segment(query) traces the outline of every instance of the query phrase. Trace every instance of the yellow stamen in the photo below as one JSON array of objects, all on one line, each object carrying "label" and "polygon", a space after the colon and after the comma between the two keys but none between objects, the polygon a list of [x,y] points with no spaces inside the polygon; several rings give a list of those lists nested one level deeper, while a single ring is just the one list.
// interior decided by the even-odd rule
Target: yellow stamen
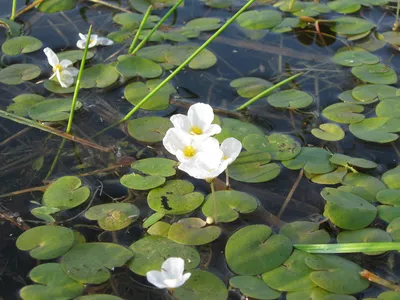
[{"label": "yellow stamen", "polygon": [[190,132],[196,135],[200,135],[204,133],[203,132],[201,128],[197,126],[192,126],[190,130]]},{"label": "yellow stamen", "polygon": [[59,64],[57,64],[57,65],[53,67],[53,71],[54,73],[57,69],[60,73],[63,69],[63,67]]},{"label": "yellow stamen", "polygon": [[188,146],[184,148],[183,152],[184,156],[188,157],[192,157],[196,154],[196,150],[191,146]]},{"label": "yellow stamen", "polygon": [[222,156],[224,157],[221,159],[225,160],[229,158],[227,156]]}]

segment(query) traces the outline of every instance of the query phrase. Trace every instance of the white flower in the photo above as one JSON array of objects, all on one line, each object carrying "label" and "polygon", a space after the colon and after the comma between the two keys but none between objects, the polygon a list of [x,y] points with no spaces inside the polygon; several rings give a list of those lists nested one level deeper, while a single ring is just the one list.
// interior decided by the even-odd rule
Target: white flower
[{"label": "white flower", "polygon": [[180,114],[173,115],[170,119],[174,126],[176,128],[190,135],[194,138],[199,138],[201,139],[209,137],[213,135],[221,132],[221,127],[216,124],[212,124],[214,117],[213,109],[210,105],[202,103],[196,103],[189,108],[187,116]]},{"label": "white flower", "polygon": [[52,79],[56,76],[61,87],[66,88],[70,86],[74,83],[74,77],[78,75],[79,72],[77,68],[71,67],[73,63],[69,60],[63,60],[60,62],[58,56],[48,47],[44,49],[44,52],[47,57],[49,63],[53,68],[53,75],[48,79]]},{"label": "white flower", "polygon": [[[87,47],[91,48],[94,47],[98,45],[109,46],[114,44],[114,42],[113,41],[109,39],[104,37],[100,37],[97,35],[92,34],[90,40],[89,46]],[[85,49],[86,44],[88,35],[86,35],[79,33],[80,40],[78,40],[76,46],[81,49]]]},{"label": "white flower", "polygon": [[184,270],[184,261],[182,258],[174,257],[169,257],[162,265],[161,271],[151,271],[147,272],[146,276],[148,281],[152,284],[161,289],[165,288],[172,289],[177,288],[183,285],[190,277],[192,273],[187,273],[183,274]]}]

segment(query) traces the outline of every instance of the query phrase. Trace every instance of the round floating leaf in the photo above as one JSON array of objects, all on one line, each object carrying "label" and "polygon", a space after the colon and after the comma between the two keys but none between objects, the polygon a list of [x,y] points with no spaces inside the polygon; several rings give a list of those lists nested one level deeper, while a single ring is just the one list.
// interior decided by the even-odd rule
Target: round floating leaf
[{"label": "round floating leaf", "polygon": [[330,159],[331,163],[345,167],[351,166],[352,167],[357,167],[365,169],[370,169],[375,168],[378,166],[375,162],[368,160],[360,158],[354,158],[343,154],[335,153]]},{"label": "round floating leaf", "polygon": [[132,77],[139,76],[145,78],[154,78],[160,76],[163,72],[161,67],[156,63],[150,60],[141,57],[135,56],[130,56],[123,59],[118,58],[120,59],[116,67],[117,71],[124,77]]},{"label": "round floating leaf", "polygon": [[164,184],[166,180],[164,177],[160,176],[143,176],[139,174],[132,173],[130,174],[124,175],[120,180],[121,184],[128,188],[135,190],[149,190],[160,186],[160,185]]},{"label": "round floating leaf", "polygon": [[174,298],[178,300],[183,300],[187,299],[196,300],[201,300],[205,299],[210,300],[224,300],[228,298],[228,293],[224,283],[218,277],[211,273],[203,270],[193,270],[190,277],[186,283],[182,286],[174,290]]},{"label": "round floating leaf", "polygon": [[65,176],[58,179],[49,186],[46,190],[44,194],[42,199],[43,205],[50,207],[55,207],[64,210],[72,208],[78,206],[83,203],[89,198],[90,192],[89,188],[82,186],[82,182],[78,177],[72,176]]},{"label": "round floating leaf", "polygon": [[68,274],[69,277],[79,282],[87,284],[99,284],[109,279],[110,277],[110,270],[116,267],[122,266],[133,256],[132,251],[122,246],[112,243],[99,243],[84,243],[75,245],[62,259],[62,265],[64,272]]},{"label": "round floating leaf", "polygon": [[345,134],[342,128],[338,125],[331,123],[325,123],[319,125],[319,129],[315,128],[311,130],[311,133],[316,137],[323,140],[330,141],[337,141],[342,140],[345,136]]},{"label": "round floating leaf", "polygon": [[[82,60],[84,52],[83,50],[67,50],[69,51],[65,51],[58,53],[57,54],[57,55],[60,61],[63,60],[70,60],[73,64],[77,62],[78,61]],[[94,53],[90,51],[87,52],[86,60],[88,60],[94,57]]]},{"label": "round floating leaf", "polygon": [[378,217],[388,223],[392,222],[395,219],[399,217],[400,217],[400,207],[398,206],[380,205],[376,208],[378,209]]},{"label": "round floating leaf", "polygon": [[322,196],[327,202],[325,206],[324,215],[330,218],[333,224],[341,228],[351,230],[361,229],[371,224],[377,214],[377,208],[365,200],[353,194],[332,188],[324,188],[321,193]]},{"label": "round floating leaf", "polygon": [[43,300],[66,299],[71,299],[81,295],[84,289],[83,284],[77,282],[65,274],[59,263],[48,263],[39,265],[32,269],[29,275],[32,281],[39,284],[30,285],[23,287],[20,292],[21,298],[25,300]]},{"label": "round floating leaf", "polygon": [[22,83],[25,81],[31,80],[39,76],[42,70],[37,66],[32,64],[14,64],[1,70],[0,71],[0,82],[6,84],[13,85],[17,85]]},{"label": "round floating leaf", "polygon": [[130,247],[134,254],[134,258],[129,262],[128,266],[134,273],[145,276],[148,271],[155,270],[160,270],[163,262],[170,257],[180,257],[185,260],[185,269],[188,270],[192,269],[198,266],[200,259],[199,253],[194,248],[176,243],[166,237],[158,236],[147,236],[133,243]]},{"label": "round floating leaf", "polygon": [[383,190],[386,189],[385,185],[378,179],[375,177],[366,174],[360,173],[350,173],[345,176],[342,183],[345,185],[349,185],[362,187],[364,188],[370,193],[374,195]]},{"label": "round floating leaf", "polygon": [[302,16],[306,16],[310,17],[317,16],[321,13],[326,13],[330,12],[330,10],[328,6],[324,4],[307,2],[304,2],[304,7],[301,9],[297,10],[293,12],[293,15],[301,17]]},{"label": "round floating leaf", "polygon": [[[367,51],[363,50],[351,50],[349,51],[341,51],[337,53],[333,56],[333,61],[338,64],[345,66],[353,67],[356,66],[360,66],[364,64],[375,64],[379,62],[379,58],[375,55]],[[341,1],[348,1],[346,0],[338,0]],[[333,1],[336,2],[338,1]]]},{"label": "round floating leaf", "polygon": [[339,186],[338,189],[342,191],[349,192],[371,203],[377,202],[376,201],[376,194],[374,190],[369,187],[355,186]]},{"label": "round floating leaf", "polygon": [[351,1],[345,0],[337,0],[330,2],[327,4],[331,10],[335,11],[339,13],[347,14],[356,12],[360,10],[361,6],[360,2],[352,0]]},{"label": "round floating leaf", "polygon": [[150,191],[147,198],[148,204],[150,208],[157,212],[163,212],[167,214],[175,215],[179,215],[188,213],[194,210],[200,206],[204,200],[204,196],[200,193],[194,192],[194,188],[193,184],[187,181],[181,180],[169,180],[161,187],[156,188]]},{"label": "round floating leaf", "polygon": [[[359,85],[352,90],[352,96],[362,104],[372,103],[378,100],[379,94],[384,94],[391,93],[391,90],[394,87],[390,87],[386,85],[376,84],[361,84],[363,85]],[[388,91],[388,87],[389,89],[390,91]]]},{"label": "round floating leaf", "polygon": [[33,215],[38,218],[50,223],[55,222],[55,219],[50,215],[59,212],[60,210],[59,208],[43,206],[39,206],[41,207],[37,207],[31,210],[32,215]]},{"label": "round floating leaf", "polygon": [[384,204],[396,206],[400,206],[400,190],[392,189],[386,189],[380,191],[376,194],[376,198],[379,202]]},{"label": "round floating leaf", "polygon": [[128,226],[132,223],[139,217],[140,213],[139,209],[135,205],[128,203],[108,203],[94,206],[85,212],[85,217],[90,220],[97,220],[100,227],[105,230],[110,231],[116,231],[124,228]]},{"label": "round floating leaf", "polygon": [[235,276],[230,279],[229,282],[230,285],[235,288],[238,288],[242,294],[250,298],[257,299],[276,299],[280,297],[281,293],[277,291],[270,288],[264,281],[257,277],[253,276]]},{"label": "round floating leaf", "polygon": [[398,99],[394,98],[395,99],[384,99],[386,100],[380,102],[376,107],[376,115],[379,117],[390,117],[388,118],[395,117],[400,118],[400,103]]},{"label": "round floating leaf", "polygon": [[107,87],[111,85],[117,81],[119,77],[119,75],[116,71],[114,66],[102,64],[99,64],[92,67],[88,68],[83,71],[81,82],[81,88],[92,88],[96,87],[99,88],[103,88]]},{"label": "round floating leaf", "polygon": [[[219,222],[231,222],[235,220],[239,217],[239,213],[251,213],[258,207],[258,203],[256,199],[252,196],[246,193],[232,190],[226,190],[224,191],[219,191],[215,192],[216,208],[216,215]],[[212,194],[210,194],[206,197],[206,201],[202,207],[203,214],[207,217],[214,217],[214,198]]]},{"label": "round floating leaf", "polygon": [[128,131],[131,136],[136,139],[143,142],[153,143],[161,141],[165,135],[168,129],[173,126],[170,120],[165,118],[159,117],[144,117],[142,118],[135,119],[128,122]]},{"label": "round floating leaf", "polygon": [[283,18],[282,22],[273,28],[271,31],[277,33],[283,33],[292,31],[295,28],[302,28],[306,25],[305,24],[303,21],[296,17],[292,18]]},{"label": "round floating leaf", "polygon": [[[123,29],[128,30],[133,30],[138,29],[142,20],[144,15],[143,14],[133,13],[118,13],[120,14],[116,14],[113,18],[114,19],[112,20],[118,24],[123,25]],[[160,18],[159,17],[154,15],[150,15],[147,21],[144,25],[144,29],[149,28],[155,27],[153,26],[156,25],[151,22],[156,22],[160,20]],[[147,10],[147,6],[145,6],[144,9],[143,13]],[[140,1],[136,1],[134,2],[138,2]]]},{"label": "round floating leaf", "polygon": [[[198,49],[199,45],[180,45],[178,46],[173,46],[166,52],[165,57],[167,62],[176,66],[178,66],[184,62],[191,55]],[[216,56],[210,51],[204,48],[189,64],[189,68],[194,69],[207,69],[211,67],[216,64],[217,60]]]},{"label": "round floating leaf", "polygon": [[167,52],[172,46],[168,44],[160,44],[162,45],[157,45],[145,47],[138,51],[137,55],[143,58],[149,59],[156,62],[161,63],[167,62],[165,56]]},{"label": "round floating leaf", "polygon": [[6,27],[7,33],[8,33],[12,36],[18,36],[21,34],[22,26],[22,25],[7,18],[0,18],[0,23],[5,29]]},{"label": "round floating leaf", "polygon": [[293,159],[282,162],[285,167],[293,170],[297,170],[303,168],[305,172],[313,174],[322,174],[327,173],[334,170],[334,166],[329,161],[331,154],[325,150],[320,148],[312,147],[302,147],[301,152]]},{"label": "round floating leaf", "polygon": [[311,257],[312,255],[298,250],[294,250],[292,254],[283,264],[283,265],[271,271],[262,274],[262,279],[271,287],[277,290],[282,291],[290,292],[299,291],[303,290],[310,289],[316,286],[310,278],[309,274],[313,271],[306,265],[305,260],[307,257]]},{"label": "round floating leaf", "polygon": [[92,295],[87,295],[78,297],[73,300],[124,300],[121,298],[116,296],[105,294],[94,294]]},{"label": "round floating leaf", "polygon": [[356,104],[365,105],[373,103],[378,101],[378,99],[374,99],[367,101],[363,99],[362,100],[356,99],[353,95],[353,91],[355,90],[349,90],[345,91],[338,95],[339,99],[346,103]]},{"label": "round floating leaf", "polygon": [[7,107],[7,111],[16,114],[16,115],[24,117],[28,115],[28,112],[31,106],[40,102],[44,101],[45,99],[44,97],[36,94],[20,94],[12,99],[14,102]]},{"label": "round floating leaf", "polygon": [[241,141],[249,134],[253,134],[264,135],[263,131],[253,124],[234,119],[230,118],[221,118],[221,125],[222,129],[221,133],[220,133],[215,136],[221,144],[226,138],[233,137]]},{"label": "round floating leaf", "polygon": [[37,6],[37,8],[40,12],[49,13],[53,13],[61,11],[70,10],[74,8],[76,6],[77,0],[46,0]]},{"label": "round floating leaf", "polygon": [[282,19],[281,15],[279,12],[272,10],[254,10],[252,11],[247,11],[243,13],[237,18],[236,22],[242,27],[251,30],[257,30],[268,29],[272,28],[281,23]]},{"label": "round floating leaf", "polygon": [[188,28],[195,29],[201,31],[211,31],[217,29],[221,27],[221,23],[220,25],[221,20],[218,18],[197,18],[186,23],[186,28]]},{"label": "round floating leaf", "polygon": [[334,293],[351,294],[360,292],[369,286],[369,282],[358,274],[363,270],[358,265],[344,258],[334,255],[313,255],[306,258],[305,261],[308,266],[315,271],[311,273],[310,277],[312,281],[320,287],[326,290]]},{"label": "round floating leaf", "polygon": [[397,76],[395,71],[390,67],[384,64],[379,63],[377,64],[369,65],[365,64],[360,66],[353,67],[351,71],[354,76],[365,82],[373,83],[378,84],[395,84],[397,81]]},{"label": "round floating leaf", "polygon": [[294,292],[288,292],[286,296],[287,300],[325,300],[325,296],[332,294],[325,290],[318,287],[314,287],[314,288],[302,291]]},{"label": "round floating leaf", "polygon": [[263,91],[269,88],[274,85],[272,83],[264,79],[255,77],[242,77],[231,81],[230,86],[236,89],[237,92],[241,97],[246,98],[251,98],[257,95]]},{"label": "round floating leaf", "polygon": [[269,163],[272,157],[268,153],[261,151],[246,151],[241,153],[235,161],[229,166],[229,170],[228,172],[229,176],[235,180],[244,182],[253,183],[265,182],[273,179],[279,175],[280,171],[280,166],[275,163]]},{"label": "round floating leaf", "polygon": [[396,31],[391,31],[387,32],[381,33],[381,35],[386,42],[393,45],[400,45],[400,33]]},{"label": "round floating leaf", "polygon": [[388,188],[393,189],[400,189],[400,166],[397,166],[397,167],[386,172],[382,175],[382,181]]},{"label": "round floating leaf", "polygon": [[64,88],[59,85],[59,83],[53,80],[48,80],[44,82],[44,87],[51,92],[58,94],[63,94],[74,93],[75,87],[76,86],[71,86],[67,88]]},{"label": "round floating leaf", "polygon": [[344,17],[340,17],[333,19],[336,23],[335,25],[331,27],[331,30],[338,33],[342,35],[354,35],[363,33],[368,31],[375,27],[375,25],[367,20],[362,18],[343,16]]},{"label": "round floating leaf", "polygon": [[26,231],[19,236],[16,242],[16,245],[18,249],[25,251],[31,250],[30,255],[34,258],[42,260],[53,259],[65,254],[72,246],[74,242],[74,234],[72,230],[68,228],[58,226],[46,225],[32,228]]},{"label": "round floating leaf", "polygon": [[349,103],[337,103],[331,105],[327,107],[322,111],[322,115],[330,120],[340,123],[344,123],[348,124],[362,121],[365,117],[361,114],[358,114],[364,110],[363,106]]},{"label": "round floating leaf", "polygon": [[169,177],[176,174],[176,168],[177,162],[169,159],[164,158],[160,158],[149,158],[138,160],[131,164],[131,168],[138,170],[148,175]]},{"label": "round floating leaf", "polygon": [[343,178],[347,173],[348,172],[347,168],[343,167],[338,167],[337,169],[329,173],[322,174],[314,176],[311,177],[311,181],[315,183],[321,184],[332,185],[336,184],[341,183]]},{"label": "round floating leaf", "polygon": [[165,213],[163,212],[158,212],[154,213],[146,219],[144,221],[142,225],[143,228],[147,228],[151,226],[160,220],[165,216]]},{"label": "round floating leaf", "polygon": [[204,227],[205,222],[202,224],[191,222],[189,224],[185,223],[186,220],[190,220],[191,218],[187,219],[182,219],[176,223],[172,224],[168,232],[168,238],[180,244],[189,245],[202,245],[210,243],[219,237],[221,233],[221,229],[216,226],[210,226]]},{"label": "round floating leaf", "polygon": [[282,235],[271,235],[272,231],[268,226],[262,225],[250,225],[236,231],[228,240],[225,250],[226,260],[231,270],[236,273],[242,275],[254,275],[269,271],[281,265],[290,255],[292,251],[292,244],[288,238]]},{"label": "round floating leaf", "polygon": [[[33,119],[43,121],[53,122],[66,120],[69,118],[71,106],[72,99],[54,99],[50,100],[43,101],[33,105],[29,110],[29,116]],[[82,106],[82,102],[78,101],[77,100],[75,110],[79,110]]]},{"label": "round floating leaf", "polygon": [[389,225],[387,226],[386,231],[392,236],[393,240],[393,241],[398,242],[400,241],[400,218],[395,218],[395,219],[391,221]]},{"label": "round floating leaf", "polygon": [[329,242],[330,236],[328,232],[323,229],[319,230],[319,224],[317,223],[305,221],[294,221],[296,222],[289,223],[285,225],[280,229],[279,233],[289,238],[293,244],[325,244]]},{"label": "round floating leaf", "polygon": [[[338,234],[337,239],[337,243],[361,243],[366,242],[364,243],[379,242],[392,242],[392,238],[390,234],[380,229],[376,228],[365,228],[360,230],[350,231],[343,231]],[[376,255],[384,253],[384,252],[364,252],[365,254],[372,255]]]},{"label": "round floating leaf", "polygon": [[[154,89],[157,85],[163,81],[155,78],[155,80],[149,80],[145,83],[141,82],[134,82],[127,85],[124,91],[124,95],[127,100],[134,105],[136,105]],[[147,110],[166,110],[169,106],[169,99],[171,94],[175,93],[175,88],[169,83],[163,87],[153,96],[152,96],[151,100],[142,105],[141,108]]]},{"label": "round floating leaf", "polygon": [[357,123],[352,123],[349,127],[350,132],[360,139],[367,141],[379,143],[388,143],[397,140],[398,136],[395,132],[400,132],[400,118],[376,117],[372,117],[374,118],[369,118]]},{"label": "round floating leaf", "polygon": [[295,109],[304,108],[310,105],[313,101],[313,97],[309,94],[305,92],[297,90],[292,89],[290,90],[286,90],[275,93],[268,97],[269,104],[277,108],[290,108]]},{"label": "round floating leaf", "polygon": [[159,221],[152,225],[147,231],[147,233],[154,236],[156,235],[161,236],[168,237],[168,233],[171,226],[171,225],[165,222],[161,221]]},{"label": "round floating leaf", "polygon": [[42,42],[38,39],[34,37],[28,36],[20,36],[7,40],[2,46],[2,51],[7,55],[18,55],[22,53],[30,53],[38,50],[43,46]]},{"label": "round floating leaf", "polygon": [[278,133],[274,133],[267,136],[263,136],[256,134],[252,134],[248,135],[244,138],[242,142],[245,149],[249,151],[254,150],[260,150],[269,153],[274,160],[287,160],[291,159],[295,157],[299,154],[301,150],[301,146],[299,142],[289,135],[282,134]]}]

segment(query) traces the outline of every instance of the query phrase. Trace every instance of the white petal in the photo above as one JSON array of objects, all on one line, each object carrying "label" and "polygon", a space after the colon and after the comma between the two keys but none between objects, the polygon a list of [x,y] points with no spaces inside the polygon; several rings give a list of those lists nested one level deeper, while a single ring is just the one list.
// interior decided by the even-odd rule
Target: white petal
[{"label": "white petal", "polygon": [[64,83],[63,84],[62,79],[60,71],[57,69],[56,68],[55,72],[57,79],[60,85],[65,88],[66,87]]},{"label": "white petal", "polygon": [[149,282],[157,287],[161,289],[167,287],[164,282],[164,279],[160,271],[150,271],[146,273],[146,277]]},{"label": "white petal", "polygon": [[204,152],[208,152],[212,153],[219,154],[218,149],[219,151],[219,144],[218,140],[212,137],[208,137],[202,140],[194,140],[193,145],[194,148],[198,149],[198,151]]},{"label": "white petal", "polygon": [[210,105],[202,103],[196,103],[189,108],[188,113],[188,117],[192,124],[192,126],[196,126],[200,127],[203,131],[207,129],[208,126],[210,126],[214,119],[214,115],[212,107]]},{"label": "white petal", "polygon": [[182,258],[176,257],[169,257],[162,265],[161,273],[165,279],[179,279],[181,278],[184,271],[184,261]]},{"label": "white petal", "polygon": [[225,159],[229,159],[230,163],[231,163],[237,158],[241,151],[242,147],[242,145],[240,141],[236,139],[231,137],[224,140],[221,145],[221,150],[223,151]]},{"label": "white petal", "polygon": [[78,75],[79,71],[77,68],[73,67],[69,67],[64,70],[64,71],[68,72],[70,75],[76,77]]},{"label": "white petal", "polygon": [[51,80],[52,79],[56,76],[57,76],[57,72],[54,72],[49,79]]},{"label": "white petal", "polygon": [[85,35],[81,33],[79,33],[79,35],[80,39],[84,41],[85,43],[87,39],[87,35]]},{"label": "white petal", "polygon": [[55,54],[53,50],[47,47],[43,50],[45,54],[47,57],[49,64],[53,67],[59,64],[59,60],[56,54]]},{"label": "white petal", "polygon": [[182,281],[181,285],[182,285],[191,277],[191,273],[185,273],[182,277]]},{"label": "white petal", "polygon": [[74,82],[74,77],[70,74],[67,72],[61,72],[59,77],[58,77],[60,85],[64,88],[70,87]]},{"label": "white petal", "polygon": [[89,42],[88,48],[92,48],[96,46],[97,46],[98,42],[97,44],[97,40],[95,40],[91,39],[90,44]]},{"label": "white petal", "polygon": [[190,176],[197,179],[204,179],[202,180],[209,178],[209,173],[207,170],[199,168],[195,163],[195,161],[194,159],[189,162],[186,162],[179,164],[178,168],[183,171],[187,173]]},{"label": "white petal", "polygon": [[85,49],[86,41],[87,40],[78,40],[76,46],[80,49]]},{"label": "white petal", "polygon": [[113,45],[114,43],[113,41],[107,38],[103,37],[98,37],[97,43],[100,45],[107,46]]},{"label": "white petal", "polygon": [[190,133],[191,123],[188,117],[182,114],[175,114],[177,115],[173,115],[170,119],[173,124],[175,128],[179,129],[189,134]]},{"label": "white petal", "polygon": [[212,124],[206,128],[203,133],[203,135],[208,136],[212,136],[221,132],[221,130],[222,130],[220,126],[216,124]]},{"label": "white petal", "polygon": [[182,150],[188,145],[190,145],[190,141],[189,141],[184,137],[183,132],[181,132],[174,128],[170,128],[167,132],[164,138],[163,139],[163,144],[167,151],[174,155],[176,155],[176,154],[178,150]]},{"label": "white petal", "polygon": [[72,61],[65,59],[66,60],[62,60],[60,63],[61,67],[64,69],[65,69],[72,65]]}]

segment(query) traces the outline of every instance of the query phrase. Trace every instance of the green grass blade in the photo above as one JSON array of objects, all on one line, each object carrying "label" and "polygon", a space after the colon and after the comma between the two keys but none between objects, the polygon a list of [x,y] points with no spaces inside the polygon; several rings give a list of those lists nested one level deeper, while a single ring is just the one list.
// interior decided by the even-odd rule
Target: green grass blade
[{"label": "green grass blade", "polygon": [[369,252],[375,252],[396,250],[399,251],[400,249],[400,242],[373,242],[371,243],[352,243],[330,244],[295,244],[293,245],[296,249],[311,253],[320,253],[324,254],[335,253],[346,253]]},{"label": "green grass blade", "polygon": [[10,20],[14,21],[15,19],[17,4],[17,0],[13,0],[12,5],[12,10]]},{"label": "green grass blade", "polygon": [[137,31],[134,38],[128,51],[128,53],[132,54],[132,52],[134,49],[138,39],[148,18],[149,17],[151,12],[152,6],[150,5],[147,10],[143,17],[143,18]]}]

